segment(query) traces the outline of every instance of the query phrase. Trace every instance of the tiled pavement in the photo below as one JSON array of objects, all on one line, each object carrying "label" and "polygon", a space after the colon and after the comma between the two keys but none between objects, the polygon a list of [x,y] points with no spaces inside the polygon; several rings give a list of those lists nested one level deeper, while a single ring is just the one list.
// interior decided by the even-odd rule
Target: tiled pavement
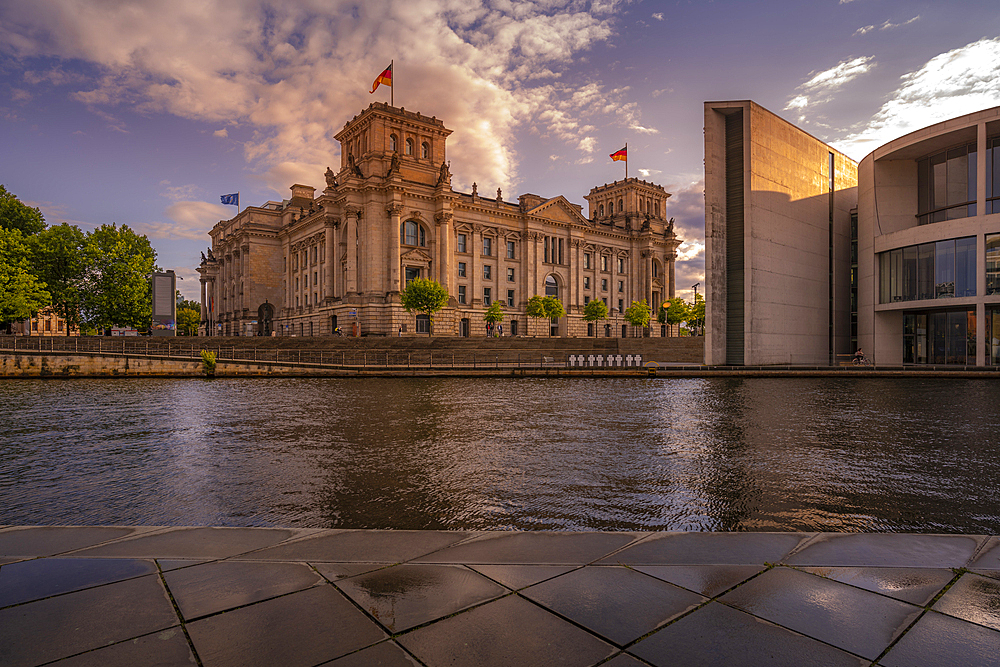
[{"label": "tiled pavement", "polygon": [[621,667],[644,665],[880,665],[887,666],[1000,665],[1000,537],[908,534],[434,532],[213,528],[87,527],[0,527],[0,665],[118,666],[133,665],[273,666],[602,665]]}]

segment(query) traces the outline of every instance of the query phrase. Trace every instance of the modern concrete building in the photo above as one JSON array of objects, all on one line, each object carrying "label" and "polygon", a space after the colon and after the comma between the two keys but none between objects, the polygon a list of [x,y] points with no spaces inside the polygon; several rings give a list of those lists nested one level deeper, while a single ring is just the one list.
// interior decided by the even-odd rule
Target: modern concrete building
[{"label": "modern concrete building", "polygon": [[706,363],[712,365],[829,364],[851,351],[851,234],[851,211],[857,203],[857,165],[851,159],[751,101],[705,102],[706,329]]},{"label": "modern concrete building", "polygon": [[858,330],[860,344],[880,365],[923,364],[1000,365],[1000,106],[939,123],[906,135],[879,147],[860,162],[858,206]]},{"label": "modern concrete building", "polygon": [[[202,285],[202,333],[228,335],[321,335],[340,327],[350,333],[386,335],[429,331],[428,318],[405,312],[400,303],[399,292],[412,278],[434,278],[449,291],[450,304],[434,317],[434,335],[468,335],[484,333],[483,312],[496,299],[505,306],[505,333],[575,336],[623,334],[623,311],[634,301],[644,299],[653,307],[674,296],[674,262],[679,241],[664,213],[669,195],[661,186],[634,178],[594,187],[587,196],[588,214],[562,196],[547,198],[527,193],[510,203],[497,188],[495,197],[480,197],[476,183],[469,194],[453,191],[445,144],[451,132],[440,119],[375,102],[348,122],[337,135],[342,157],[339,171],[326,170],[326,187],[318,196],[312,186],[292,184],[290,199],[248,208],[211,229],[212,246],[198,269]],[[525,313],[527,300],[534,295],[559,297],[568,314],[553,323],[529,323]],[[595,326],[582,320],[583,307],[592,298],[606,301],[610,319]]]}]

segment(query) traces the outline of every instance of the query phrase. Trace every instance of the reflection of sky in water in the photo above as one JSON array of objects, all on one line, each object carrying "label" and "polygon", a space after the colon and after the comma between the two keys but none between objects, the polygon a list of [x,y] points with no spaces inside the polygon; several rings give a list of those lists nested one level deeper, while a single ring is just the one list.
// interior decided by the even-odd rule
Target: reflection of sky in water
[{"label": "reflection of sky in water", "polygon": [[493,529],[522,528],[617,530],[877,530],[997,533],[1000,523],[995,502],[1000,469],[996,409],[1000,385],[974,380],[872,380],[846,379],[525,379],[341,380],[321,379],[20,381],[0,383],[0,523],[56,524],[279,525],[333,527]]}]

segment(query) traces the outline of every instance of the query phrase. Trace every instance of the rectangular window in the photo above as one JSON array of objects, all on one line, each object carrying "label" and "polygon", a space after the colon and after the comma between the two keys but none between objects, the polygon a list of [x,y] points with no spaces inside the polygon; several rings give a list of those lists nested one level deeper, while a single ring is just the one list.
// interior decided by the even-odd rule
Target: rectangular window
[{"label": "rectangular window", "polygon": [[491,280],[492,276],[491,269],[492,269],[491,265],[484,265],[483,270],[483,276],[484,280]]},{"label": "rectangular window", "polygon": [[1000,294],[1000,234],[992,234],[986,236],[986,295]]},{"label": "rectangular window", "polygon": [[977,151],[975,142],[932,155],[918,161],[918,220],[920,225],[953,219],[976,216],[976,161]]},{"label": "rectangular window", "polygon": [[602,254],[601,259],[601,270],[606,272],[607,270],[608,272],[608,256]]},{"label": "rectangular window", "polygon": [[928,299],[975,296],[977,292],[976,277],[976,237],[964,237],[891,250],[879,254],[879,303],[887,303]]},{"label": "rectangular window", "polygon": [[955,296],[955,240],[939,241],[935,245],[935,298],[946,298]]},{"label": "rectangular window", "polygon": [[584,296],[584,302],[585,306],[589,303],[590,299],[590,297],[588,296]]},{"label": "rectangular window", "polygon": [[955,274],[955,296],[960,297],[976,296],[976,237],[971,237],[956,239],[955,245],[956,249],[955,262],[956,269]]},{"label": "rectangular window", "polygon": [[590,277],[584,277],[583,279],[583,283],[584,289],[590,289]]},{"label": "rectangular window", "polygon": [[624,273],[625,271],[625,265],[624,258],[617,258],[617,272],[620,273]]},{"label": "rectangular window", "polygon": [[618,292],[621,293],[624,291],[624,281],[619,280],[621,281],[618,281]]},{"label": "rectangular window", "polygon": [[318,281],[318,272],[314,271],[313,276],[313,287],[318,286],[319,282]]},{"label": "rectangular window", "polygon": [[466,262],[458,262],[458,277],[466,277],[467,273],[466,272]]},{"label": "rectangular window", "polygon": [[618,299],[618,308],[619,312],[624,312],[624,304],[622,299]]},{"label": "rectangular window", "polygon": [[603,291],[607,291],[608,287],[608,280],[606,279],[602,279],[601,282],[601,290]]},{"label": "rectangular window", "polygon": [[458,285],[458,302],[461,304],[466,304],[466,285]]},{"label": "rectangular window", "polygon": [[563,257],[564,239],[560,238],[558,240],[558,261],[557,263],[561,265],[564,264]]},{"label": "rectangular window", "polygon": [[550,260],[550,240],[548,236],[545,236],[543,240],[544,256],[543,261],[548,264]]},{"label": "rectangular window", "polygon": [[483,237],[483,255],[488,256],[492,256],[492,239],[488,237]]},{"label": "rectangular window", "polygon": [[508,268],[507,271],[507,278],[508,282],[514,282],[515,280],[515,272],[514,268]]},{"label": "rectangular window", "polygon": [[515,294],[514,290],[510,289],[507,292],[507,305],[509,308],[513,308],[515,304]]},{"label": "rectangular window", "polygon": [[467,253],[466,234],[459,233],[457,237],[457,252],[463,253]]},{"label": "rectangular window", "polygon": [[487,307],[491,305],[492,301],[491,292],[491,288],[484,288],[483,293],[483,305]]},{"label": "rectangular window", "polygon": [[287,256],[283,257],[283,272],[287,272],[288,267]]},{"label": "rectangular window", "polygon": [[583,258],[584,269],[591,269],[591,253],[585,251]]},{"label": "rectangular window", "polygon": [[420,277],[420,269],[409,267],[405,267],[405,284],[408,285],[415,279]]},{"label": "rectangular window", "polygon": [[507,241],[507,259],[515,259],[515,242],[511,241]]},{"label": "rectangular window", "polygon": [[1000,213],[1000,137],[993,137],[987,139],[986,170],[986,214]]},{"label": "rectangular window", "polygon": [[987,364],[993,366],[1000,366],[1000,306],[988,306],[986,310],[986,326],[985,333]]}]

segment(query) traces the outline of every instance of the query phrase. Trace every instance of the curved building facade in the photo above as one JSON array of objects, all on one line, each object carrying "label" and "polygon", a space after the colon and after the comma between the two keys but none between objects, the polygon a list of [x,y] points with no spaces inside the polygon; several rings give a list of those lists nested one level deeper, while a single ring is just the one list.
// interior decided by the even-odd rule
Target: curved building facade
[{"label": "curved building facade", "polygon": [[880,365],[919,364],[985,366],[1000,366],[1000,106],[939,123],[906,135],[877,148],[858,165],[856,312],[858,344]]}]

